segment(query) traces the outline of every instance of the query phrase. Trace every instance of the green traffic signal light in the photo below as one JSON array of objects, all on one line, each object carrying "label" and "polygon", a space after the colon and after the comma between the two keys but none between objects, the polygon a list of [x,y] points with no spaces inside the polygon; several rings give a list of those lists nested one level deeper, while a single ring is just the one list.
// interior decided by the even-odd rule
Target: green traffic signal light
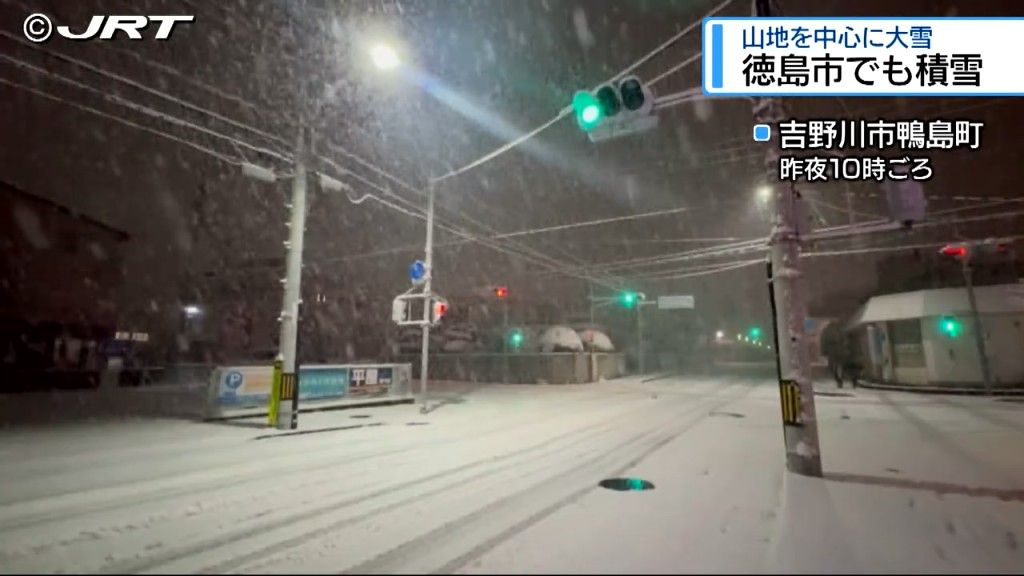
[{"label": "green traffic signal light", "polygon": [[760,340],[762,333],[761,329],[758,327],[751,327],[748,332],[750,339],[755,341]]},{"label": "green traffic signal light", "polygon": [[599,101],[594,95],[587,91],[578,91],[573,98],[572,107],[575,113],[577,121],[581,129],[585,131],[589,131],[594,128],[601,122],[603,115]]},{"label": "green traffic signal light", "polygon": [[629,308],[633,307],[636,303],[638,297],[637,293],[633,292],[624,292],[620,295],[619,299],[621,303],[624,307]]},{"label": "green traffic signal light", "polygon": [[524,340],[524,336],[521,330],[515,329],[510,332],[508,336],[509,343],[512,348],[517,348],[521,346]]},{"label": "green traffic signal light", "polygon": [[951,338],[957,338],[962,331],[962,326],[958,320],[952,317],[947,316],[940,318],[939,327],[940,331]]}]

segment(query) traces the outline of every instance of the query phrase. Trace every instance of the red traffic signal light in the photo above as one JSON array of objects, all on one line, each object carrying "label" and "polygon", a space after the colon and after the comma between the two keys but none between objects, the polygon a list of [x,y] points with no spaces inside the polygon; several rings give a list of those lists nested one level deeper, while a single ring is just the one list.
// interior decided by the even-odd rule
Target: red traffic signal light
[{"label": "red traffic signal light", "polygon": [[497,298],[502,299],[506,298],[508,294],[508,289],[504,286],[499,286],[494,289],[494,293]]},{"label": "red traffic signal light", "polygon": [[439,322],[448,311],[448,303],[442,300],[434,300],[432,304],[432,310],[431,323],[435,324]]},{"label": "red traffic signal light", "polygon": [[941,254],[956,258],[965,258],[968,254],[968,248],[964,245],[955,245],[951,244],[943,247],[940,251]]}]

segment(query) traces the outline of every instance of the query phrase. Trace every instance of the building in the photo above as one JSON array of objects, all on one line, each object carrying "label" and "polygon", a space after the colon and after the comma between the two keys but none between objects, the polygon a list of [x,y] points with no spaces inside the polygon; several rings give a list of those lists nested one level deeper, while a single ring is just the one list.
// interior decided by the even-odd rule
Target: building
[{"label": "building", "polygon": [[[980,387],[984,382],[967,289],[955,287],[890,294],[872,297],[856,314],[848,326],[856,333],[864,366],[864,378],[873,381],[906,385]],[[993,385],[1003,387],[1024,385],[1024,282],[979,286],[974,289]]]},{"label": "building", "polygon": [[113,338],[118,328],[117,294],[123,279],[121,264],[124,246],[129,240],[128,234],[52,201],[29,193],[9,184],[0,182],[0,250],[4,254],[0,264],[0,355],[3,359],[5,385],[16,386],[19,382],[42,385],[40,373],[97,370],[100,363],[99,352],[102,343]]}]

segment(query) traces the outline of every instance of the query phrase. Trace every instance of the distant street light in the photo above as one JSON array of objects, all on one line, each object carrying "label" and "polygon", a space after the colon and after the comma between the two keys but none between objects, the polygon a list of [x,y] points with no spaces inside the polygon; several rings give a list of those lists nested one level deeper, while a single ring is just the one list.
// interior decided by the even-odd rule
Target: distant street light
[{"label": "distant street light", "polygon": [[400,64],[400,60],[396,51],[391,47],[385,44],[375,44],[370,49],[370,55],[374,64],[378,69],[386,71],[393,69]]},{"label": "distant street light", "polygon": [[717,340],[720,340],[724,338],[724,332],[720,330],[716,332],[715,336]]},{"label": "distant street light", "polygon": [[200,307],[196,305],[187,305],[182,308],[187,318],[192,318],[197,317],[201,315],[202,311]]},{"label": "distant street light", "polygon": [[756,192],[758,200],[763,203],[767,203],[770,199],[772,190],[769,186],[764,185],[759,187]]}]

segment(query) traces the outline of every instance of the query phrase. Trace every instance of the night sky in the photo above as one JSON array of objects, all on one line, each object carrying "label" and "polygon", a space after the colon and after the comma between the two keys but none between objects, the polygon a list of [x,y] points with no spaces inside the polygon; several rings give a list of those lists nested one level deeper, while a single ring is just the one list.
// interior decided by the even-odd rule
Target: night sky
[{"label": "night sky", "polygon": [[[568,103],[576,90],[604,80],[707,12],[719,2],[580,0],[354,2],[275,1],[173,2],[1,1],[0,53],[93,88],[94,92],[0,59],[0,78],[192,141],[228,157],[289,172],[290,167],[275,158],[111,102],[109,94],[288,156],[302,116],[314,130],[316,152],[422,208],[425,180],[471,161],[517,134],[547,121]],[[247,181],[239,167],[177,143],[0,82],[0,172],[4,181],[130,233],[118,303],[127,317],[140,319],[192,299],[212,307],[246,307],[268,326],[278,310],[288,185]],[[517,238],[516,250],[531,250],[581,271],[596,263],[676,252],[727,241],[764,237],[770,226],[753,193],[763,180],[763,149],[749,138],[753,115],[747,100],[704,100],[672,108],[652,134],[592,145],[568,117],[529,144],[441,185],[438,197],[441,222],[486,235],[678,208],[686,211],[641,220]],[[349,334],[381,331],[391,297],[407,288],[406,267],[422,253],[423,221],[373,202],[356,205],[318,190],[311,180],[304,286],[307,302],[325,294],[322,324]],[[1024,138],[1024,107],[1017,98],[791,98],[786,101],[794,117],[964,118],[986,122],[981,151],[933,153],[936,177],[925,186],[933,210],[963,207],[953,196],[1023,198],[1019,142]],[[507,284],[519,308],[547,305],[569,319],[586,314],[587,282],[545,270],[537,261],[509,256],[438,231],[437,289],[453,300],[485,299],[492,285]],[[94,13],[195,13],[196,22],[177,31],[169,42],[71,42],[57,38],[42,46],[45,51],[69,56],[234,120],[222,121],[103,76],[20,42],[21,21],[29,11],[43,11],[59,22],[81,22]],[[690,279],[645,282],[639,276],[709,263],[705,261],[625,271],[602,282],[655,294],[696,293],[702,318],[716,326],[767,320],[763,266]],[[1021,2],[969,0],[834,1],[784,0],[786,15],[937,16],[1024,15]],[[814,258],[807,266],[812,308],[831,314],[830,299],[850,306],[874,287],[875,257]],[[396,42],[405,57],[480,114],[458,114],[412,82],[384,75],[368,66],[362,47],[376,38]],[[1021,219],[872,239],[870,246],[1021,233]],[[808,192],[828,225],[846,224],[844,187],[833,183]],[[699,29],[638,70],[640,77],[653,77],[699,50]],[[860,219],[885,212],[876,184],[853,184],[854,207]],[[699,63],[667,78],[655,91],[664,95],[700,85]],[[411,191],[356,163],[347,150],[411,184]],[[749,15],[749,2],[736,1],[722,15]],[[378,192],[354,182],[355,193]],[[337,171],[319,160],[314,168]]]}]

